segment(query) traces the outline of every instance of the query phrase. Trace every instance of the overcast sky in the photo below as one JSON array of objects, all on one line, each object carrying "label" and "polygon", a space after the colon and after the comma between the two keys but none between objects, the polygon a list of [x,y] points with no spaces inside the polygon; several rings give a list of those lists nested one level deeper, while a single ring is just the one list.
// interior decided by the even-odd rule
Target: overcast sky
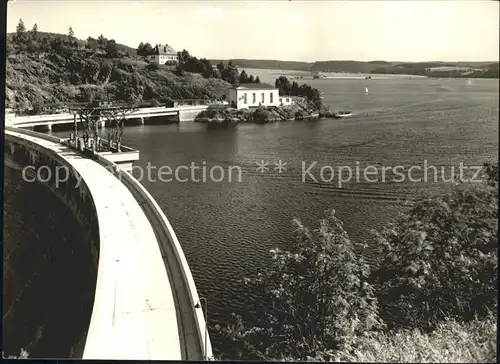
[{"label": "overcast sky", "polygon": [[499,61],[499,1],[468,1],[311,1],[282,0],[222,1],[139,1],[123,0],[119,1],[15,0],[8,3],[7,24],[8,32],[14,32],[19,18],[23,19],[28,30],[36,22],[39,30],[66,34],[71,25],[77,38],[85,39],[89,36],[98,37],[101,33],[108,38],[135,48],[141,41],[153,43],[166,43],[178,50],[185,48],[198,57],[230,59],[230,58],[269,59],[305,61],[328,60],[457,61]]}]

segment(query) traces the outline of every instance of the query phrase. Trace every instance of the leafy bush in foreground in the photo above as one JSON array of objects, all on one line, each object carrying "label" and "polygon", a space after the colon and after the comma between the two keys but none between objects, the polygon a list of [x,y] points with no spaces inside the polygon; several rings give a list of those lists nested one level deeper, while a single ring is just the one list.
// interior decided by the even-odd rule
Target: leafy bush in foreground
[{"label": "leafy bush in foreground", "polygon": [[373,272],[381,307],[385,318],[389,317],[396,327],[431,329],[439,322],[448,317],[464,320],[473,319],[475,315],[484,316],[490,311],[496,311],[497,303],[498,237],[498,190],[494,185],[498,178],[498,169],[492,168],[486,170],[489,183],[474,185],[459,185],[450,192],[443,195],[423,199],[416,203],[409,212],[382,230],[377,236],[382,258],[378,269]]},{"label": "leafy bush in foreground", "polygon": [[383,327],[378,315],[378,309],[372,286],[367,281],[370,273],[368,265],[354,253],[354,247],[338,218],[332,213],[321,221],[319,228],[311,231],[295,219],[297,238],[297,249],[293,252],[276,249],[272,251],[272,262],[270,268],[256,278],[248,280],[262,289],[267,301],[272,303],[272,307],[263,308],[259,315],[262,319],[263,327],[246,328],[240,316],[234,316],[235,322],[226,328],[217,327],[219,331],[233,340],[243,344],[240,352],[229,353],[232,359],[238,356],[248,359],[275,359],[285,356],[300,360],[304,360],[327,348],[350,351],[356,345],[356,341],[366,333]]},{"label": "leafy bush in foreground", "polygon": [[379,333],[363,341],[358,350],[351,354],[347,353],[337,353],[332,357],[324,356],[315,358],[319,360],[329,360],[355,362],[404,362],[408,363],[417,362],[446,363],[454,362],[475,363],[496,362],[496,351],[497,333],[496,318],[490,315],[487,319],[475,320],[465,324],[451,320],[439,323],[433,333],[425,334],[418,330],[404,330],[388,333]]},{"label": "leafy bush in foreground", "polygon": [[[233,342],[232,351],[222,354],[231,359],[242,358],[247,359],[409,362],[419,361],[448,362],[452,361],[475,362],[494,361],[496,354],[496,318],[490,312],[496,312],[497,302],[498,165],[485,164],[485,183],[474,185],[458,185],[449,193],[419,200],[411,210],[377,234],[382,260],[371,276],[367,265],[354,252],[354,246],[334,214],[321,222],[320,228],[311,232],[297,221],[297,248],[292,252],[274,250],[270,267],[251,282],[261,289],[265,298],[259,305],[262,312],[257,312],[258,324],[249,328],[240,316],[233,315],[234,322],[225,328],[216,327],[222,335]],[[378,317],[380,301],[380,315],[386,319],[385,326]],[[264,302],[270,302],[271,307],[264,307]]]},{"label": "leafy bush in foreground", "polygon": [[499,176],[499,164],[488,163],[484,163],[484,176],[488,185],[494,187],[498,188]]}]

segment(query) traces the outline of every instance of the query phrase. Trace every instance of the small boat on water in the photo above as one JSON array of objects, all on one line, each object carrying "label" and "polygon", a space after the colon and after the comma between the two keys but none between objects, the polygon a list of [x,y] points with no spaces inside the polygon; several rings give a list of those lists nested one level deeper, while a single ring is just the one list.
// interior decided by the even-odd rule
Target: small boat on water
[{"label": "small boat on water", "polygon": [[333,113],[333,117],[338,118],[344,118],[352,116],[352,111],[338,111],[340,112]]},{"label": "small boat on water", "polygon": [[369,92],[367,86],[365,89],[365,94],[369,94],[367,93]]}]

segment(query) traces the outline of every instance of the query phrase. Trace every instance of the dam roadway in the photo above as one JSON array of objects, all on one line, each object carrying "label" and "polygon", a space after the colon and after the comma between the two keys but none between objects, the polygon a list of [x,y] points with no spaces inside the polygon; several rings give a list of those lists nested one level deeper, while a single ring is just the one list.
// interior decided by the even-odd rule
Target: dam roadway
[{"label": "dam roadway", "polygon": [[50,156],[56,155],[59,162],[81,177],[89,192],[94,205],[98,228],[97,275],[93,307],[83,350],[82,359],[187,360],[201,360],[213,357],[209,338],[205,334],[206,327],[202,308],[196,308],[199,299],[195,285],[181,247],[173,230],[163,213],[149,193],[130,175],[100,156],[96,160],[85,157],[62,143],[59,139],[42,134],[6,127],[5,136],[6,162],[18,148],[29,149],[30,161],[34,152]]}]

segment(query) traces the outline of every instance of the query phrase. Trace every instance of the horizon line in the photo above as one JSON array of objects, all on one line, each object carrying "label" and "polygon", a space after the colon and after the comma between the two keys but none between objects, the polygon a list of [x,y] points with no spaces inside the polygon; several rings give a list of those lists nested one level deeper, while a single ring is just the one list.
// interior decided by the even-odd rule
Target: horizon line
[{"label": "horizon line", "polygon": [[333,59],[310,61],[302,61],[292,60],[274,59],[244,58],[209,58],[215,60],[220,60],[224,61],[235,60],[261,61],[289,62],[300,63],[306,63],[329,62],[333,61],[338,62],[354,62],[371,63],[376,62],[399,63],[463,63],[467,62],[486,63],[499,63],[500,61],[498,60],[493,61],[489,60],[463,60],[445,61],[441,60],[423,61],[417,61],[415,60],[409,61],[400,60],[396,61],[378,60],[372,60],[368,61],[347,59]]},{"label": "horizon line", "polygon": [[[389,61],[381,59],[368,61],[347,59],[332,59],[322,60],[306,61],[292,60],[274,59],[266,58],[268,59],[252,58],[243,58],[235,57],[237,58],[201,57],[211,60],[229,61],[236,60],[259,61],[289,62],[298,63],[312,64],[320,62],[350,62],[371,63],[376,62],[399,63],[464,63],[468,62],[481,63],[500,63],[500,60],[461,60],[447,61],[441,60],[425,61],[407,60]],[[67,34],[43,31],[43,30],[38,32],[63,36],[68,36]],[[121,45],[135,50],[138,48],[124,43],[117,43],[117,45]],[[93,37],[89,35],[84,39],[78,37],[74,37],[79,40],[86,42],[89,37]],[[10,34],[13,35],[17,32],[7,32],[6,36]],[[109,38],[102,33],[100,34],[109,39],[115,39],[113,38]],[[147,42],[142,43],[149,43],[153,46],[153,43]],[[190,51],[184,48],[182,49],[189,51]],[[499,2],[500,0],[494,0]],[[31,30],[25,30],[28,32]],[[181,52],[178,49],[177,52]]]}]

